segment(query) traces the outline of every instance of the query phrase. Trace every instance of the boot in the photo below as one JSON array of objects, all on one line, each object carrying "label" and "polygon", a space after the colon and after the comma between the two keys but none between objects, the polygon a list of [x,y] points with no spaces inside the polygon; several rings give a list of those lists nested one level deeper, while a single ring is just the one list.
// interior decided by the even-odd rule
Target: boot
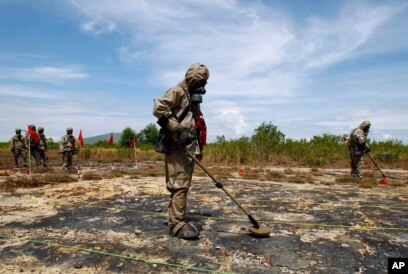
[{"label": "boot", "polygon": [[177,237],[183,239],[197,239],[199,235],[199,231],[198,230],[193,224],[188,222],[189,223],[185,223],[180,227],[178,224],[171,232],[170,230],[170,235],[174,237]]}]

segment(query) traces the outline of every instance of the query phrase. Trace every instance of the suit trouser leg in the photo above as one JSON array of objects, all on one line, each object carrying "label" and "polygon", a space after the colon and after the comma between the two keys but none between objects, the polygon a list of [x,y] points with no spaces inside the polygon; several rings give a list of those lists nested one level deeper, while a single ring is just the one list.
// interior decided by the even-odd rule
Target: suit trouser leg
[{"label": "suit trouser leg", "polygon": [[186,211],[188,191],[191,185],[191,181],[194,168],[194,162],[185,152],[178,150],[165,155],[166,187],[171,194],[168,209],[168,227],[175,232],[184,224]]}]

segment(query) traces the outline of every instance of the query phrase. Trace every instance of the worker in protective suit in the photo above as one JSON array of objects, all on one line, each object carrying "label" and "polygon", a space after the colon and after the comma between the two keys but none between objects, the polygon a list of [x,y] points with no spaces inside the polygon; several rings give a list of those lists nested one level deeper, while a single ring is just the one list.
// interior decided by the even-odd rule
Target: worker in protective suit
[{"label": "worker in protective suit", "polygon": [[27,167],[27,150],[26,141],[25,137],[21,135],[21,130],[20,128],[16,128],[15,132],[16,134],[17,135],[13,136],[10,142],[10,149],[13,154],[16,168],[17,167],[19,167],[19,158],[21,157],[23,161],[23,165]]},{"label": "worker in protective suit", "polygon": [[64,155],[63,156],[63,164],[62,169],[68,171],[72,168],[73,164],[73,155],[78,153],[78,150],[76,146],[76,141],[74,136],[73,135],[73,128],[69,127],[65,130],[67,134],[62,137],[60,142],[59,144],[60,150],[60,154]]},{"label": "worker in protective suit", "polygon": [[[29,130],[27,133],[26,140],[27,148],[29,145],[29,154],[35,159],[36,165],[37,166],[43,165],[42,164],[41,152],[39,146],[40,138],[36,129],[36,125],[31,124],[29,125],[28,126]],[[28,159],[30,162],[31,164],[31,159]]]},{"label": "worker in protective suit", "polygon": [[356,179],[362,179],[363,177],[362,171],[363,163],[363,158],[364,154],[370,152],[369,146],[367,142],[367,137],[371,125],[370,121],[363,121],[358,128],[352,130],[350,134],[348,139],[349,151],[351,162],[351,176]]},{"label": "worker in protective suit", "polygon": [[196,63],[190,66],[187,71],[184,79],[178,84],[167,91],[161,99],[155,99],[153,113],[158,119],[158,124],[167,131],[174,143],[171,147],[170,152],[165,153],[165,162],[166,184],[167,189],[171,194],[168,209],[168,224],[171,236],[188,239],[198,238],[199,233],[198,229],[191,223],[185,220],[188,192],[191,185],[192,176],[195,162],[186,154],[185,149],[196,155],[200,154],[200,145],[196,136],[196,122],[200,117],[200,104],[202,101],[202,94],[205,94],[205,86],[209,77],[209,70],[205,65]]},{"label": "worker in protective suit", "polygon": [[43,167],[46,167],[47,165],[48,160],[47,153],[48,148],[47,143],[47,139],[44,133],[44,128],[39,126],[38,131],[40,139],[38,147],[40,152],[41,160]]}]

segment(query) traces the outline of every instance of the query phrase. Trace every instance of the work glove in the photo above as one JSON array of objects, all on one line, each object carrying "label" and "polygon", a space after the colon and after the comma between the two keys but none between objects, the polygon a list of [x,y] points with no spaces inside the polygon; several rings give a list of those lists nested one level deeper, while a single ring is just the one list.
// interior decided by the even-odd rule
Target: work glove
[{"label": "work glove", "polygon": [[166,125],[168,130],[172,132],[176,132],[181,130],[183,129],[179,122],[174,118],[170,118],[168,121],[167,125]]},{"label": "work glove", "polygon": [[181,129],[176,132],[176,135],[180,145],[183,147],[186,147],[192,143],[196,138],[188,129]]}]

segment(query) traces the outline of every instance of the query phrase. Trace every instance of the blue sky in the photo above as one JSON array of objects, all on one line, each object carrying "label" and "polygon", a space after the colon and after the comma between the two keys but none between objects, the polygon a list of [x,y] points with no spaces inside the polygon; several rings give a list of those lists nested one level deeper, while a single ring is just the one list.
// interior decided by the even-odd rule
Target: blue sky
[{"label": "blue sky", "polygon": [[73,127],[75,136],[82,128],[84,138],[109,132],[121,132],[127,125],[137,131],[156,121],[152,114],[153,98],[162,96],[166,90],[183,79],[185,71],[193,63],[200,62],[209,66],[210,76],[202,107],[207,124],[210,141],[221,134],[230,139],[252,134],[253,130],[263,122],[272,122],[289,138],[308,138],[324,133],[345,134],[365,120],[372,121],[371,137],[377,140],[392,138],[408,142],[408,5],[405,1],[268,1],[128,0],[88,0],[44,1],[0,0],[0,141],[9,141],[16,127],[24,128],[30,123],[45,127],[45,135],[58,139],[64,134],[67,126]]}]

